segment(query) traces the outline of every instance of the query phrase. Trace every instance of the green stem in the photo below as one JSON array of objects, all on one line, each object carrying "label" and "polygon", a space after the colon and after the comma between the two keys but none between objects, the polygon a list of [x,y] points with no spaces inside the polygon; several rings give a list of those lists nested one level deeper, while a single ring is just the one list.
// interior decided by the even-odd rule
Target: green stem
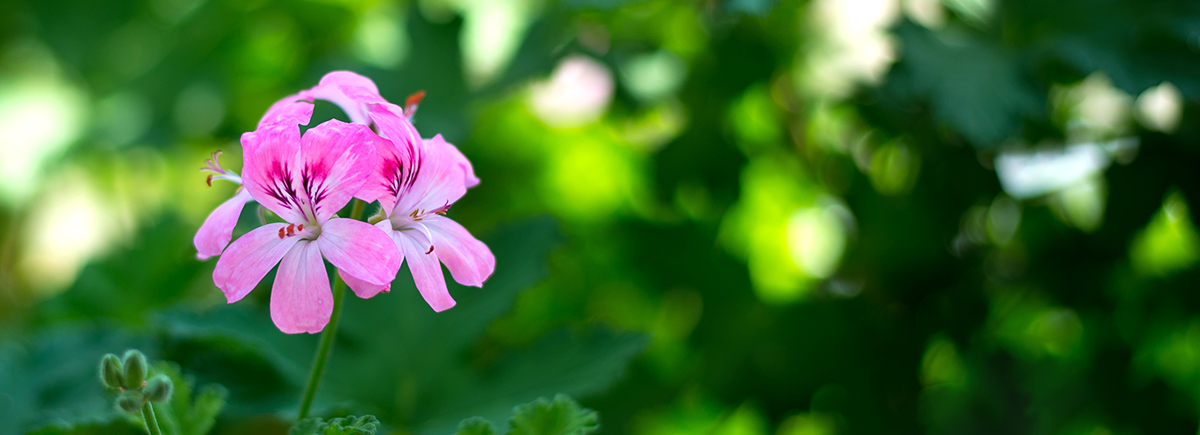
[{"label": "green stem", "polygon": [[142,408],[141,412],[149,435],[162,435],[162,432],[159,427],[152,405],[149,401],[146,401]]},{"label": "green stem", "polygon": [[[336,274],[332,288],[334,303],[333,311],[329,322],[322,333],[320,343],[312,367],[309,380],[304,392],[297,420],[303,419],[307,417],[314,399],[318,385],[322,377],[331,350],[339,320],[343,297],[345,293],[345,284],[340,275]],[[359,220],[362,214],[366,203],[356,199],[349,218]]]}]

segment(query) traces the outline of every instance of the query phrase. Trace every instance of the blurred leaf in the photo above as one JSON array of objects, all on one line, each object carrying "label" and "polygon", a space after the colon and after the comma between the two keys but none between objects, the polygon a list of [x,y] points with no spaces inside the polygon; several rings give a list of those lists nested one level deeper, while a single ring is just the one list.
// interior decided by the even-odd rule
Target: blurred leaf
[{"label": "blurred leaf", "polygon": [[289,431],[289,435],[374,435],[378,429],[379,423],[374,415],[365,415],[358,417],[352,416],[335,418],[327,422],[319,418],[308,418],[299,422]]},{"label": "blurred leaf", "polygon": [[189,371],[208,382],[215,382],[231,387],[229,413],[248,414],[283,412],[295,406],[295,397],[306,378],[310,362],[316,347],[316,337],[308,335],[290,335],[280,332],[273,324],[265,307],[255,306],[250,300],[235,304],[223,305],[201,312],[180,308],[163,311],[153,317],[154,323],[167,335],[167,345],[172,351],[169,357],[189,368]]},{"label": "blurred leaf", "polygon": [[556,396],[552,402],[541,397],[533,402],[518,406],[514,410],[514,415],[510,421],[509,435],[583,435],[596,431],[599,427],[598,417],[595,411],[583,408],[568,396],[560,394]]},{"label": "blurred leaf", "polygon": [[222,386],[214,384],[204,385],[193,397],[194,379],[182,375],[178,365],[163,362],[155,365],[155,372],[166,374],[172,381],[175,390],[168,402],[155,405],[156,415],[160,424],[167,433],[174,435],[207,435],[212,428],[225,403],[228,392]]},{"label": "blurred leaf", "polygon": [[111,394],[104,389],[96,375],[100,358],[104,353],[119,352],[129,348],[152,349],[144,338],[108,326],[94,325],[54,329],[37,334],[22,343],[14,342],[0,343],[0,433],[9,434],[23,433],[33,429],[44,428],[44,433],[70,433],[73,429],[100,428],[120,419],[121,415],[114,410]]},{"label": "blurred leaf", "polygon": [[471,417],[459,423],[457,431],[454,435],[495,435],[496,432],[491,423],[481,417]]},{"label": "blurred leaf", "polygon": [[168,214],[139,232],[130,246],[116,251],[84,268],[73,286],[63,294],[38,306],[38,313],[50,320],[89,318],[112,318],[135,324],[143,322],[145,313],[186,296],[185,285],[193,280],[203,267],[203,263],[196,260],[192,239],[193,234],[173,215]]},{"label": "blurred leaf", "polygon": [[512,403],[520,403],[542,396],[561,393],[576,396],[584,396],[602,391],[622,375],[629,360],[645,347],[646,337],[639,334],[617,334],[598,327],[580,337],[574,337],[563,329],[551,334],[531,349],[514,354],[498,363],[491,373],[468,389],[456,390],[449,400],[429,409],[423,416],[425,422],[418,425],[423,433],[443,433],[451,430],[454,421],[468,415],[478,415],[495,422],[503,421]]},{"label": "blurred leaf", "polygon": [[899,26],[896,31],[906,54],[889,79],[891,86],[904,86],[917,97],[928,100],[935,118],[951,126],[976,147],[991,147],[1016,134],[1024,115],[1044,112],[1045,97],[1024,80],[1015,54],[971,36],[948,31],[935,33],[925,28],[910,23]]}]

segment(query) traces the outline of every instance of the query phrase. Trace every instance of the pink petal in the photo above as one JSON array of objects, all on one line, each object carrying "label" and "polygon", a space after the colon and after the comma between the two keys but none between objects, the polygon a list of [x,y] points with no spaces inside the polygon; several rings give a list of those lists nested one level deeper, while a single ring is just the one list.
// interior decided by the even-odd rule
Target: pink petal
[{"label": "pink petal", "polygon": [[320,332],[329,321],[334,305],[329,279],[318,244],[311,241],[298,241],[283,258],[277,272],[270,300],[271,317],[276,326],[284,333],[292,334],[304,332],[311,333]]},{"label": "pink petal", "polygon": [[314,106],[310,98],[298,94],[286,97],[278,101],[271,106],[260,120],[258,127],[274,124],[295,125],[306,125],[310,122]]},{"label": "pink petal", "polygon": [[420,143],[419,135],[406,118],[390,111],[385,104],[374,104],[369,106],[371,110],[371,116],[380,132],[386,140],[377,142],[378,160],[370,178],[361,189],[358,196],[368,202],[380,201],[383,210],[392,210],[400,194],[410,183],[410,172],[417,161]]},{"label": "pink petal", "polygon": [[410,188],[402,194],[392,213],[398,216],[407,215],[417,210],[419,214],[444,207],[455,202],[466,193],[465,175],[454,155],[456,151],[438,136],[427,141],[417,174]]},{"label": "pink petal", "polygon": [[390,291],[390,282],[385,285],[379,285],[373,284],[350,275],[344,271],[339,269],[338,273],[343,280],[358,297],[365,299],[371,298],[381,292],[385,293]]},{"label": "pink petal", "polygon": [[395,205],[399,192],[403,188],[406,170],[411,160],[410,155],[411,149],[396,147],[391,140],[380,138],[375,141],[377,153],[377,162],[369,177],[355,196],[367,202],[379,201],[383,210],[391,210]]},{"label": "pink petal", "polygon": [[[403,114],[403,108],[385,101],[375,104],[368,104],[369,115],[379,131],[380,135],[393,141],[398,148],[411,148],[418,147],[421,142],[420,136],[415,128]],[[414,159],[418,154],[413,154]]]},{"label": "pink petal", "polygon": [[307,221],[303,211],[286,193],[289,188],[293,189],[300,184],[300,169],[296,163],[300,150],[300,131],[297,125],[276,124],[262,127],[253,132],[244,133],[241,140],[244,151],[243,182],[246,189],[253,198],[265,207],[286,220],[294,223]]},{"label": "pink petal", "polygon": [[229,303],[238,301],[251,291],[262,279],[298,241],[299,237],[288,237],[280,238],[278,234],[287,224],[273,223],[261,226],[236,240],[227,248],[216,264],[213,276],[214,284],[224,292]]},{"label": "pink petal", "polygon": [[318,221],[323,221],[345,206],[367,180],[376,166],[376,141],[381,140],[365,125],[343,123],[337,120],[330,120],[306,131],[302,139],[301,154],[298,166],[299,186],[311,199]]},{"label": "pink petal", "polygon": [[402,258],[395,243],[391,238],[389,232],[360,221],[342,218],[334,218],[322,225],[320,235],[316,240],[323,254],[334,266],[352,276],[375,285],[388,285],[394,280],[401,265]]},{"label": "pink petal", "polygon": [[451,273],[454,279],[460,284],[481,287],[484,281],[493,273],[495,266],[495,260],[494,256],[487,246],[475,238],[464,228],[453,220],[442,216],[435,215],[425,217],[422,222],[430,231],[433,237],[433,242],[438,257]]},{"label": "pink petal", "polygon": [[450,144],[443,139],[441,135],[438,135],[433,138],[424,141],[427,147],[431,146],[431,141],[433,146],[442,146],[447,148],[446,152],[452,156],[452,158],[464,172],[465,176],[465,188],[473,188],[481,182],[474,173],[473,167],[467,158],[454,145]]},{"label": "pink petal", "polygon": [[232,233],[243,208],[246,203],[253,199],[245,189],[239,189],[234,196],[217,207],[207,218],[194,237],[194,244],[198,251],[197,258],[203,260],[220,254],[232,239]]},{"label": "pink petal", "polygon": [[405,230],[393,232],[393,238],[408,264],[418,291],[435,312],[440,312],[453,307],[456,303],[449,294],[438,257],[438,253],[430,250],[431,245],[429,240],[422,231],[415,227],[411,227]]},{"label": "pink petal", "polygon": [[367,112],[366,104],[386,101],[379,94],[377,87],[370,79],[349,71],[335,71],[325,75],[316,87],[312,88],[307,94],[313,97],[333,102],[343,109],[354,123],[366,125],[371,122]]},{"label": "pink petal", "polygon": [[373,81],[366,77],[356,73],[342,70],[343,71],[332,71],[323,76],[319,83],[321,85],[331,85],[350,86],[363,87],[378,95],[378,90]]}]

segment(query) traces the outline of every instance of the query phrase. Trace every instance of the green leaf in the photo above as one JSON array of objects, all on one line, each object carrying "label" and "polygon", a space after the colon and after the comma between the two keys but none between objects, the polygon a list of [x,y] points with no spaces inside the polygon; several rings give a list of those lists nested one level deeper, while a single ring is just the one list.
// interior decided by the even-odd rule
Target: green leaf
[{"label": "green leaf", "polygon": [[289,435],[374,435],[378,429],[379,423],[374,415],[365,415],[360,417],[352,416],[335,418],[327,422],[319,418],[310,418],[300,421],[289,431]]},{"label": "green leaf", "polygon": [[514,410],[514,416],[509,420],[510,426],[509,435],[585,435],[598,429],[599,425],[597,412],[583,408],[568,396],[560,394],[555,397],[553,401],[549,401],[544,398],[539,398],[533,402],[517,406]]},{"label": "green leaf", "polygon": [[496,431],[491,423],[482,417],[471,417],[459,423],[457,431],[455,435],[495,435]]}]

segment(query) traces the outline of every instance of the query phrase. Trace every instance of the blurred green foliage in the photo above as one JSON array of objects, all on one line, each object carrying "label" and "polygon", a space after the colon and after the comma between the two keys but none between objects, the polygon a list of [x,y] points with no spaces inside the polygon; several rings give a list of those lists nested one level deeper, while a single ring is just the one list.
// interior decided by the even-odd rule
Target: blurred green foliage
[{"label": "blurred green foliage", "polygon": [[[223,148],[226,167],[241,168],[238,139],[275,99],[312,86],[326,72],[343,68],[367,75],[392,102],[420,89],[428,91],[414,122],[425,137],[441,133],[471,159],[482,182],[449,212],[496,252],[496,274],[480,289],[450,285],[458,306],[436,315],[420,299],[403,269],[392,291],[369,300],[350,298],[314,412],[321,417],[373,414],[386,434],[505,431],[514,406],[564,393],[603,416],[603,433],[660,434],[1032,433],[1037,434],[1193,433],[1200,420],[1200,243],[1192,211],[1200,204],[1200,5],[1190,1],[1032,0],[413,0],[11,0],[0,3],[0,364],[0,433],[138,433],[112,407],[94,372],[100,355],[137,347],[164,366],[177,388],[180,430],[202,424],[214,404],[227,401],[212,434],[287,434],[317,338],[280,334],[267,317],[268,285],[230,306],[210,281],[214,261],[196,261],[190,239],[208,212],[234,192],[228,183],[207,187],[198,169],[209,153]],[[259,218],[250,206],[235,234],[252,229]],[[322,102],[314,119],[345,117]]]}]

